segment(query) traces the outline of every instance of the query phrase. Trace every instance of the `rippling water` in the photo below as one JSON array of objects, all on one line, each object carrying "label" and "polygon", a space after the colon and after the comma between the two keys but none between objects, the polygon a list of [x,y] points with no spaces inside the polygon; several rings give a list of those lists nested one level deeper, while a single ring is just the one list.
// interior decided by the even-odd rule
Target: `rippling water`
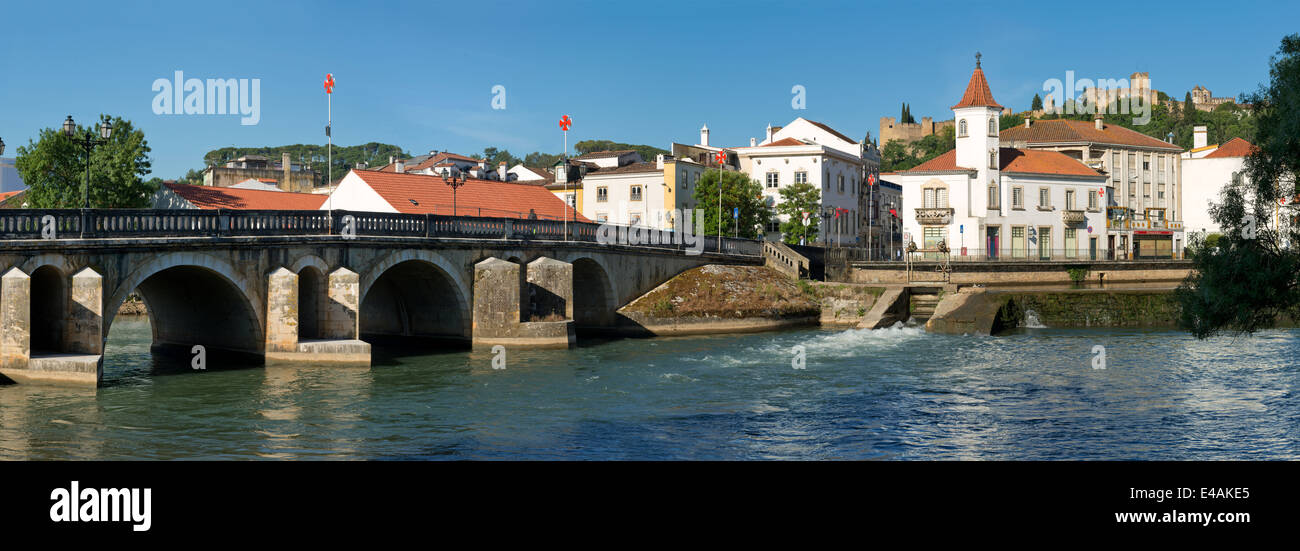
[{"label": "rippling water", "polygon": [[[1251,338],[1199,341],[1173,331],[1028,329],[1000,337],[939,336],[914,327],[840,331],[806,330],[736,336],[619,340],[587,344],[575,350],[508,350],[506,370],[491,369],[491,353],[466,351],[414,356],[377,356],[373,369],[310,367],[189,370],[186,365],[161,365],[149,356],[149,322],[121,318],[114,324],[106,360],[106,386],[95,391],[20,385],[0,387],[0,457],[8,459],[232,459],[237,458],[462,459],[1300,459],[1300,330],[1274,330]],[[1094,345],[1105,346],[1107,369],[1092,369]],[[792,347],[804,346],[806,368],[792,369]]]}]

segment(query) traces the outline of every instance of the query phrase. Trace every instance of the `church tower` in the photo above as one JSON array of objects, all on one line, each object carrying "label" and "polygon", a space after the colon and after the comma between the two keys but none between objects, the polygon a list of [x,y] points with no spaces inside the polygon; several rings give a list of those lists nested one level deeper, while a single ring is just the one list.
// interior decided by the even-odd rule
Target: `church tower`
[{"label": "church tower", "polygon": [[[981,66],[981,54],[976,53],[976,66],[961,101],[952,107],[956,126],[956,165],[978,170],[978,185],[973,191],[970,204],[976,210],[982,205],[995,208],[1000,206],[1001,201],[991,204],[990,198],[999,198],[1002,194],[999,185],[999,116],[1003,107],[994,100]],[[986,187],[993,189],[987,193],[979,191]]]}]

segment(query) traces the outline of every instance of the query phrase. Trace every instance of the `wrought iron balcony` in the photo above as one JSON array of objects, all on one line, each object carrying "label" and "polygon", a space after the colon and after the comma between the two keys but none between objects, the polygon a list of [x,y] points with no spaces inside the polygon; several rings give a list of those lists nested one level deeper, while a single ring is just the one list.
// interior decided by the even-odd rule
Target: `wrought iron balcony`
[{"label": "wrought iron balcony", "polygon": [[915,211],[917,222],[922,225],[946,225],[952,222],[954,208],[916,208]]},{"label": "wrought iron balcony", "polygon": [[1066,225],[1081,224],[1086,221],[1086,210],[1068,209],[1066,210],[1062,210],[1062,222]]}]

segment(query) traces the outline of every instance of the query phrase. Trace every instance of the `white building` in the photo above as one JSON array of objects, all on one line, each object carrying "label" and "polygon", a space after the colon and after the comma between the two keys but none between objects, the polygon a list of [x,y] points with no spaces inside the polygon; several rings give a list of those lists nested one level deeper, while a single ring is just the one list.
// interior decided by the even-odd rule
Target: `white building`
[{"label": "white building", "polygon": [[952,107],[957,124],[955,149],[911,169],[889,177],[903,188],[903,230],[919,249],[934,250],[943,242],[955,255],[1045,259],[1104,258],[1106,225],[1103,198],[1097,191],[1104,190],[1106,176],[1061,152],[999,146],[999,118],[1003,108],[994,100],[978,61],[962,100]]},{"label": "white building", "polygon": [[1197,125],[1194,129],[1194,140],[1193,149],[1182,154],[1180,161],[1184,193],[1183,204],[1184,226],[1188,232],[1207,233],[1218,233],[1222,228],[1210,217],[1209,208],[1210,202],[1221,203],[1220,192],[1238,174],[1244,174],[1246,157],[1250,155],[1255,146],[1240,138],[1234,138],[1223,144],[1207,145],[1207,127]]},{"label": "white building", "polygon": [[[737,155],[738,169],[759,182],[769,205],[776,206],[781,202],[780,189],[799,183],[808,183],[820,190],[822,209],[843,209],[848,214],[832,218],[821,227],[822,243],[833,243],[842,246],[865,245],[866,224],[865,177],[879,171],[880,153],[869,143],[858,142],[824,124],[800,117],[783,127],[767,127],[763,141],[751,140],[750,147],[728,148]],[[779,223],[787,221],[788,216],[780,215],[766,227],[766,239],[780,240]],[[707,146],[707,127],[701,130],[701,146]]]},{"label": "white building", "polygon": [[572,162],[583,163],[586,168],[580,181],[567,183],[557,176],[556,181],[546,186],[558,195],[574,194],[578,208],[584,216],[601,223],[606,222],[628,225],[640,225],[663,230],[674,229],[676,221],[672,212],[697,208],[692,194],[705,167],[689,159],[677,159],[671,156],[660,156],[653,162],[643,162],[639,154],[634,151],[593,152],[579,157]]}]

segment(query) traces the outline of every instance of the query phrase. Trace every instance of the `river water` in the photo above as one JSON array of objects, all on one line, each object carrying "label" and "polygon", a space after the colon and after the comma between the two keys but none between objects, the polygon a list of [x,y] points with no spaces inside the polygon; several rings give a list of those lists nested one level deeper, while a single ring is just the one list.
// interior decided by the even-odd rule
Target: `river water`
[{"label": "river water", "polygon": [[[114,322],[105,361],[105,386],[95,391],[26,385],[0,386],[0,458],[9,459],[829,459],[1300,459],[1300,329],[1272,330],[1250,338],[1198,340],[1176,331],[1121,329],[1027,329],[997,337],[930,335],[915,326],[876,330],[801,330],[747,335],[592,341],[572,350],[506,350],[504,369],[493,369],[490,351],[403,355],[377,350],[373,368],[286,367],[191,370],[186,362],[155,360],[149,355],[149,321],[124,317]],[[805,353],[802,370],[792,364],[797,345]]]}]

